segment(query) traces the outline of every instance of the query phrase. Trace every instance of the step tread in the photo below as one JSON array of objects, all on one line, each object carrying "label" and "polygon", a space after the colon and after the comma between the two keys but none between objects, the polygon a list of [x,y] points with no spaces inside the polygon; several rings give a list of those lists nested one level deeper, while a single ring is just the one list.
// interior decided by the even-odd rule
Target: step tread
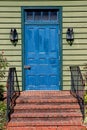
[{"label": "step tread", "polygon": [[56,91],[46,91],[38,92],[40,91],[36,92],[38,91],[34,92],[36,91],[31,91],[27,92],[21,92],[20,97],[21,98],[25,97],[23,98],[27,97],[28,98],[35,98],[33,97],[38,98],[39,97],[43,99],[44,98],[66,98],[64,97],[69,98],[67,97],[76,98],[74,97],[70,94],[70,92]]},{"label": "step tread", "polygon": [[20,109],[22,110],[18,109],[15,109],[14,112],[15,114],[16,112],[19,113],[21,112],[22,113],[26,112],[24,113],[29,113],[33,112],[31,113],[37,112],[35,113],[42,112],[40,113],[46,112],[44,113],[52,112],[56,113],[54,112],[61,112],[59,113],[64,112],[70,113],[73,112],[81,112],[81,110],[77,108],[71,109],[73,108],[69,109],[71,108],[67,108],[65,109]]},{"label": "step tread", "polygon": [[75,98],[73,95],[69,94],[53,94],[55,93],[51,94],[52,93],[46,94],[29,94],[25,93],[27,94],[20,94],[20,97],[24,97],[22,96],[27,97],[31,97],[29,98],[36,97],[42,97],[40,98],[47,97],[53,97],[51,98],[56,97],[58,98],[59,96],[60,98],[63,97],[68,97]]},{"label": "step tread", "polygon": [[33,96],[38,95],[40,96],[45,95],[60,95],[58,96],[65,95],[71,95],[70,92],[71,91],[62,90],[64,91],[55,91],[51,90],[53,91],[24,91],[20,92],[20,95],[26,95],[31,96],[35,95]]}]

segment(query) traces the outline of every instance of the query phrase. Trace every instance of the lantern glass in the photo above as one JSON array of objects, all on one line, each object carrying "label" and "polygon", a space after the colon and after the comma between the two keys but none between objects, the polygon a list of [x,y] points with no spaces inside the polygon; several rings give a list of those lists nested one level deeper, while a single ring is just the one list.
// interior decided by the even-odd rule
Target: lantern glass
[{"label": "lantern glass", "polygon": [[74,35],[73,28],[68,28],[66,34],[66,39],[69,44],[72,45],[74,40]]},{"label": "lantern glass", "polygon": [[15,47],[18,41],[18,34],[16,29],[14,28],[12,28],[10,32],[10,40],[13,44]]}]

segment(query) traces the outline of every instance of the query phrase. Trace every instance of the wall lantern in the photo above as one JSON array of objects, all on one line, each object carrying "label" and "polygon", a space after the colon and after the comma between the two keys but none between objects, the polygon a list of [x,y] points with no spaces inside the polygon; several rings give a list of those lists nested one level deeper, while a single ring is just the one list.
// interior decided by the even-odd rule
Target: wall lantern
[{"label": "wall lantern", "polygon": [[72,29],[71,27],[67,29],[66,36],[66,40],[70,46],[73,44],[74,40],[74,36],[73,27]]},{"label": "wall lantern", "polygon": [[13,27],[10,31],[10,40],[15,47],[18,41],[18,34],[16,29],[14,28]]}]

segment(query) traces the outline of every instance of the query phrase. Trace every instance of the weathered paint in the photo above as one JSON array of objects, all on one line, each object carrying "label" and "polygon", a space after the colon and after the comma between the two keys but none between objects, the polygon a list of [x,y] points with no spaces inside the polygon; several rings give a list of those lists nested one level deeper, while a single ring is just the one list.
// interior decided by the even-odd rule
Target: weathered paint
[{"label": "weathered paint", "polygon": [[[70,89],[71,84],[70,79],[70,75],[69,66],[72,65],[80,65],[80,67],[84,65],[84,63],[87,63],[87,21],[87,0],[57,0],[53,1],[47,0],[44,1],[40,0],[29,0],[4,0],[0,1],[0,53],[4,48],[4,54],[6,57],[10,65],[11,66],[15,66],[17,69],[19,82],[21,90],[22,90],[22,29],[21,22],[22,24],[21,18],[22,20],[21,10],[21,6],[62,6],[63,11],[62,14],[62,44],[62,52],[63,76],[63,89]],[[10,29],[16,27],[19,34],[19,40],[16,47],[13,46],[10,41],[9,38]],[[66,31],[68,27],[73,27],[74,33],[74,38],[75,38],[74,42],[72,46],[69,46],[66,41]],[[7,78],[7,74],[5,79],[1,81],[2,83],[6,83]]]}]

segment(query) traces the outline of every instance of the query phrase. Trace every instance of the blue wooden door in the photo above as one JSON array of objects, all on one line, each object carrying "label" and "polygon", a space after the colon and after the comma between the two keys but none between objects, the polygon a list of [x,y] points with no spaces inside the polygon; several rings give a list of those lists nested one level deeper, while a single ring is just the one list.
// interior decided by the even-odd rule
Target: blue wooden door
[{"label": "blue wooden door", "polygon": [[[60,88],[60,64],[59,41],[59,36],[58,32],[59,30],[59,26],[57,25],[27,25],[26,23],[25,28],[25,56],[24,60],[25,68],[24,73],[25,71],[25,90],[59,90]],[[30,69],[27,68],[30,66]]]}]

